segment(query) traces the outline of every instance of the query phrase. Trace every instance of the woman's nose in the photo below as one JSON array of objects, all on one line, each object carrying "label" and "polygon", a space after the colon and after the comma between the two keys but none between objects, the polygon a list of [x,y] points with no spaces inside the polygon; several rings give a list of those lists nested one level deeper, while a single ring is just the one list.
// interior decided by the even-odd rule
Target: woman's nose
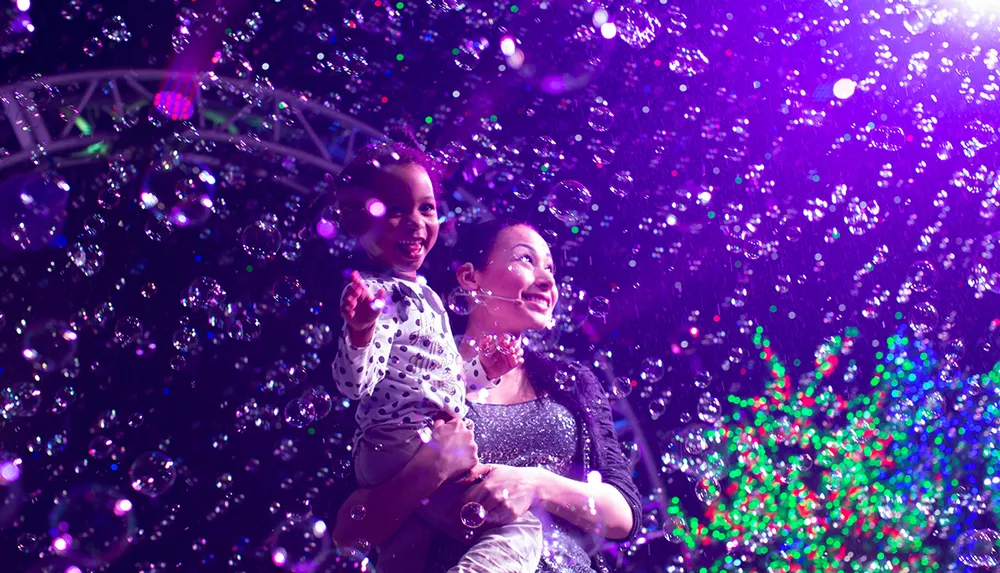
[{"label": "woman's nose", "polygon": [[555,283],[554,278],[551,273],[547,270],[544,269],[539,271],[536,275],[536,286],[546,291],[552,289]]}]

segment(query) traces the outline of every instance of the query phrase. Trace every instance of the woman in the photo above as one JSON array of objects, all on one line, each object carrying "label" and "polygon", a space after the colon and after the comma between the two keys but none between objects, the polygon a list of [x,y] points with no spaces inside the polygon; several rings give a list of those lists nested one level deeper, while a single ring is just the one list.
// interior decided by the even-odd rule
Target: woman
[{"label": "woman", "polygon": [[[441,515],[455,516],[446,522],[433,524],[443,531],[434,542],[426,573],[447,572],[468,546],[468,538],[489,533],[490,527],[508,523],[530,509],[543,521],[546,541],[539,572],[593,572],[604,568],[591,561],[603,538],[623,541],[636,535],[641,512],[638,492],[619,447],[606,397],[596,377],[585,367],[527,351],[523,365],[503,376],[497,388],[468,391],[469,418],[473,423],[473,431],[457,420],[436,422],[430,440],[398,476],[378,487],[355,491],[340,509],[333,538],[340,548],[379,546],[425,500],[448,507]],[[524,331],[543,328],[550,322],[558,295],[550,249],[536,230],[526,224],[491,221],[468,230],[459,242],[460,266],[455,274],[462,289],[479,293],[479,302],[471,309],[465,339],[478,340],[489,333],[520,336]],[[452,480],[476,466],[477,454],[487,473],[471,488],[452,485]],[[478,502],[485,511],[485,523],[479,528],[474,521]],[[467,360],[477,351],[464,343],[459,348]]]}]

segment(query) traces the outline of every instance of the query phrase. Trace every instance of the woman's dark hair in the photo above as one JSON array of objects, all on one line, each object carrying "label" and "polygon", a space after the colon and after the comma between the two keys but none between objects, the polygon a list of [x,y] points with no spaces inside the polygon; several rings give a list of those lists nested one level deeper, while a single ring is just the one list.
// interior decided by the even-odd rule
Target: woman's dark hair
[{"label": "woman's dark hair", "polygon": [[[530,383],[538,396],[547,395],[570,411],[576,420],[582,421],[586,431],[581,434],[581,439],[593,441],[597,440],[598,427],[593,414],[587,406],[588,397],[580,391],[594,380],[582,380],[584,376],[594,377],[585,368],[571,365],[567,362],[554,359],[536,351],[525,350],[525,367]],[[459,230],[459,238],[454,253],[449,284],[453,288],[457,286],[456,269],[463,264],[471,262],[476,269],[485,269],[489,263],[489,258],[501,233],[506,229],[521,225],[535,229],[534,225],[526,221],[510,218],[497,218],[475,224]],[[455,332],[463,332],[467,326],[467,317],[452,314],[452,324]],[[599,447],[592,450],[593,465],[600,465],[601,452]],[[446,295],[451,292],[450,288],[441,292]]]}]

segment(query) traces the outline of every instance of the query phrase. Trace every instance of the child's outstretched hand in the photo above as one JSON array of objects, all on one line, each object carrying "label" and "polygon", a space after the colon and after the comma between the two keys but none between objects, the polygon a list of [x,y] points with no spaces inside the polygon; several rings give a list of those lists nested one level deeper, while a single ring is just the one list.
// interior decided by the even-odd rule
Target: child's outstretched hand
[{"label": "child's outstretched hand", "polygon": [[524,363],[523,352],[523,347],[517,337],[505,333],[501,335],[486,335],[478,342],[480,363],[489,379],[496,379]]},{"label": "child's outstretched hand", "polygon": [[341,314],[350,329],[354,332],[365,333],[373,328],[385,305],[385,289],[380,289],[374,296],[371,291],[358,272],[354,270],[350,277],[350,283],[342,300]]}]

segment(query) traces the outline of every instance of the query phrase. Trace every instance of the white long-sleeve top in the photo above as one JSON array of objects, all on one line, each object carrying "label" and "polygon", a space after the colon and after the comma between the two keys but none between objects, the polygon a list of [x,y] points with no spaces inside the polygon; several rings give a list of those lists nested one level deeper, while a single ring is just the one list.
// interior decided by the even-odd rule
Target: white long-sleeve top
[{"label": "white long-sleeve top", "polygon": [[439,296],[425,284],[386,275],[361,274],[373,294],[384,288],[387,296],[386,305],[378,318],[370,344],[356,348],[350,341],[347,325],[343,328],[336,359],[333,363],[333,376],[340,391],[350,399],[360,401],[356,413],[358,428],[355,437],[355,445],[365,432],[376,427],[389,427],[412,431],[430,424],[431,418],[443,409],[463,418],[467,411],[465,396],[467,389],[493,387],[498,381],[488,379],[477,358],[467,362],[462,360],[455,343],[445,307]]}]

